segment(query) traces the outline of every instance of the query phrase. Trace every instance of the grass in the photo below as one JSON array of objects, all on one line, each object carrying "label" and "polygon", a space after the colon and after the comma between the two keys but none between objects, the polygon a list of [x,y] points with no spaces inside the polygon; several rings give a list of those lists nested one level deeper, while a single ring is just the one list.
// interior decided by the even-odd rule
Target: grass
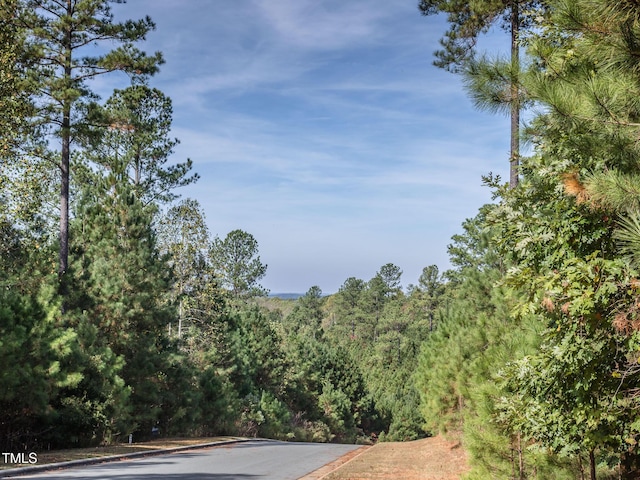
[{"label": "grass", "polygon": [[468,469],[467,459],[464,450],[456,443],[450,442],[441,437],[435,437],[411,442],[389,442],[379,443],[372,447],[358,450],[355,456],[340,465],[329,466],[304,477],[304,480],[363,480],[367,479],[384,480],[398,479],[409,480],[458,480]]}]

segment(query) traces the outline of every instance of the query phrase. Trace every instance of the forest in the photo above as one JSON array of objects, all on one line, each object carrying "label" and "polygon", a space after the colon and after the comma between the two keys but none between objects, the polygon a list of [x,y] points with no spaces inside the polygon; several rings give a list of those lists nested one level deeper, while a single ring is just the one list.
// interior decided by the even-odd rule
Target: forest
[{"label": "forest", "polygon": [[[204,211],[196,200],[179,198],[179,188],[199,180],[191,161],[175,163],[171,157],[178,140],[171,137],[172,102],[164,93],[148,85],[164,59],[159,51],[150,55],[136,47],[155,26],[150,17],[115,23],[108,0],[1,0],[0,5],[0,406],[0,448],[8,452],[111,444],[132,434],[138,440],[148,439],[154,426],[165,436],[235,435],[318,442],[404,441],[441,433],[457,440],[470,455],[470,479],[640,479],[640,4],[633,0],[556,0],[420,1],[415,15],[445,15],[449,26],[433,63],[461,77],[471,100],[479,107],[511,116],[510,181],[488,172],[482,180],[494,198],[463,223],[449,246],[450,270],[425,265],[417,285],[402,286],[400,267],[384,263],[371,279],[347,278],[337,293],[326,295],[315,285],[297,300],[269,299],[260,283],[268,268],[260,260],[257,238],[239,228],[221,237],[208,232]],[[494,27],[511,35],[510,55],[476,52],[478,38]],[[125,72],[131,82],[102,102],[91,89],[92,79],[116,72]],[[97,56],[86,56],[87,45],[102,45]]]}]

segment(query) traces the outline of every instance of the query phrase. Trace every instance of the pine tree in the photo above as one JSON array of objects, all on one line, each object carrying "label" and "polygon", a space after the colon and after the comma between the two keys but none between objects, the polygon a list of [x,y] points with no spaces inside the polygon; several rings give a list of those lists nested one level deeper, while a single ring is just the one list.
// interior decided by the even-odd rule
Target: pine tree
[{"label": "pine tree", "polygon": [[230,291],[235,300],[241,300],[256,296],[265,296],[268,292],[257,282],[266,275],[267,265],[261,263],[258,250],[258,242],[252,235],[241,230],[237,229],[228,233],[224,240],[216,237],[211,245],[210,256],[214,270],[221,281],[223,287]]},{"label": "pine tree", "polygon": [[124,363],[121,374],[126,384],[131,390],[131,427],[137,431],[149,432],[153,423],[160,419],[165,410],[163,394],[167,387],[166,369],[170,351],[166,336],[167,325],[176,317],[174,307],[166,302],[171,286],[170,271],[159,256],[152,224],[154,209],[143,205],[127,184],[116,186],[116,190],[94,190],[86,193],[84,208],[77,218],[75,225],[79,241],[73,255],[77,262],[74,267],[77,289],[84,294],[69,306],[88,312],[91,323],[97,328],[99,337]]},{"label": "pine tree", "polygon": [[[491,86],[489,95],[476,95],[476,103],[480,106],[490,106],[491,109],[505,107],[510,111],[511,123],[510,183],[512,188],[518,184],[518,170],[520,151],[520,123],[521,97],[519,77],[520,65],[520,31],[531,24],[530,16],[531,11],[542,6],[545,2],[526,0],[495,0],[476,2],[456,0],[420,0],[419,7],[423,15],[430,15],[442,12],[447,13],[450,27],[440,42],[443,48],[435,53],[437,59],[435,65],[457,73],[465,72],[469,81],[477,87],[478,80],[486,85],[488,79]],[[487,64],[486,60],[478,63],[475,58],[475,47],[478,36],[488,31],[493,23],[499,23],[510,32],[511,41],[510,56],[505,73],[501,73]]]},{"label": "pine tree", "polygon": [[325,315],[323,309],[324,299],[322,295],[322,290],[317,286],[312,286],[303,296],[299,298],[296,305],[290,314],[282,321],[287,334],[302,337],[311,337],[315,339],[321,339],[323,334],[322,323]]},{"label": "pine tree", "polygon": [[[449,284],[440,309],[436,312],[437,326],[424,343],[419,358],[415,379],[421,399],[421,411],[430,432],[444,432],[459,437],[470,454],[470,461],[473,467],[469,478],[527,478],[535,473],[540,478],[564,478],[568,462],[530,447],[522,425],[513,425],[506,422],[498,405],[502,401],[510,402],[515,396],[496,379],[496,373],[502,371],[509,362],[536,352],[540,342],[540,331],[544,329],[538,318],[524,312],[514,317],[513,310],[527,298],[519,292],[504,285],[506,265],[511,265],[509,256],[496,248],[496,243],[507,233],[496,229],[489,219],[493,219],[495,206],[484,206],[476,218],[464,222],[464,234],[457,235],[451,249],[453,265],[461,265],[454,274],[448,274],[454,281]],[[507,192],[517,192],[521,190],[502,187]]]},{"label": "pine tree", "polygon": [[[561,2],[542,33],[532,43],[532,50],[539,59],[537,72],[530,77],[529,88],[536,99],[550,106],[552,113],[545,118],[547,132],[572,132],[574,148],[590,152],[593,158],[601,158],[599,164],[589,164],[584,168],[566,172],[564,177],[565,191],[581,203],[620,220],[616,235],[623,252],[633,261],[637,262],[638,223],[640,208],[637,200],[639,191],[637,130],[640,111],[636,100],[640,86],[637,77],[639,66],[636,53],[640,35],[636,26],[637,6],[623,4],[619,5],[605,2]],[[566,30],[572,34],[559,37]]]},{"label": "pine tree", "polygon": [[60,311],[60,299],[55,292],[56,277],[55,266],[50,265],[48,248],[39,245],[31,237],[23,237],[7,221],[3,221],[0,236],[3,253],[0,257],[0,270],[4,275],[0,290],[0,330],[3,338],[0,359],[6,367],[0,379],[2,394],[0,401],[7,418],[2,422],[0,441],[8,450],[95,444],[105,440],[118,428],[119,412],[127,393],[118,374],[122,364],[109,349],[95,340],[95,330],[85,324],[71,324],[68,317],[62,322]]},{"label": "pine tree", "polygon": [[[177,305],[177,319],[169,324],[168,334],[179,346],[180,351],[186,356],[184,368],[194,368],[192,374],[197,380],[197,384],[184,386],[183,390],[193,390],[197,395],[199,404],[190,406],[189,412],[198,412],[198,422],[195,433],[202,434],[234,433],[233,423],[237,418],[240,407],[240,400],[231,379],[237,366],[233,340],[234,331],[237,326],[228,306],[227,294],[220,288],[208,256],[210,240],[203,212],[197,201],[187,199],[172,207],[161,218],[157,226],[159,251],[173,272],[172,302]],[[184,405],[176,408],[184,409]]]},{"label": "pine tree", "polygon": [[335,309],[330,316],[328,325],[326,329],[326,333],[333,343],[349,350],[356,347],[357,331],[365,315],[362,309],[362,303],[366,286],[364,280],[353,277],[349,277],[340,288],[335,297]]},{"label": "pine tree", "polygon": [[192,161],[165,166],[179,141],[169,137],[172,121],[172,101],[159,90],[145,85],[134,85],[122,90],[116,90],[102,107],[93,104],[91,116],[96,125],[91,128],[91,133],[82,142],[87,146],[83,156],[90,160],[95,168],[107,175],[111,174],[118,177],[118,182],[128,182],[136,194],[144,204],[157,204],[166,203],[176,199],[175,189],[195,182],[198,178],[197,174],[188,175],[192,167]]},{"label": "pine tree", "polygon": [[[143,78],[156,72],[163,59],[159,53],[149,57],[134,46],[135,42],[142,40],[155,26],[149,17],[139,21],[114,23],[110,5],[114,0],[24,0],[16,25],[26,31],[27,38],[35,53],[34,66],[29,70],[31,83],[39,94],[33,99],[39,108],[34,119],[35,124],[49,126],[49,134],[60,139],[61,147],[55,167],[60,173],[60,225],[59,274],[62,280],[68,268],[69,236],[70,164],[72,140],[80,134],[85,126],[84,115],[87,102],[93,95],[87,85],[88,81],[98,76],[120,70],[136,78]],[[121,45],[105,54],[93,56],[89,46],[113,42]],[[40,157],[41,153],[37,150],[30,153]],[[50,157],[44,157],[44,161],[49,161]]]}]

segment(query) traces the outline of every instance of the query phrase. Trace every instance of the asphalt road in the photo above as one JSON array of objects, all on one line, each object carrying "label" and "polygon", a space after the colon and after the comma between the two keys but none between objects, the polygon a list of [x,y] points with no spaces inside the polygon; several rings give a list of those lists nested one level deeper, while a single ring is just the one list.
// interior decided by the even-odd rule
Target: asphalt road
[{"label": "asphalt road", "polygon": [[199,450],[184,451],[176,453],[74,468],[11,478],[24,479],[63,479],[86,480],[108,479],[121,480],[295,480],[360,447],[355,445],[342,445],[282,442],[257,440]]}]

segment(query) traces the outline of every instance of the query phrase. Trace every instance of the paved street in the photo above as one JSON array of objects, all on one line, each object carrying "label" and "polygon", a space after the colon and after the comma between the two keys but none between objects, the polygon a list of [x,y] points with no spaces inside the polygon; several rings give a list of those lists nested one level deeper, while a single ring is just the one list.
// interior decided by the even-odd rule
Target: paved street
[{"label": "paved street", "polygon": [[360,447],[353,445],[342,445],[282,442],[256,440],[206,449],[186,451],[177,453],[82,467],[13,478],[28,479],[63,479],[86,480],[108,479],[123,480],[295,480]]}]

